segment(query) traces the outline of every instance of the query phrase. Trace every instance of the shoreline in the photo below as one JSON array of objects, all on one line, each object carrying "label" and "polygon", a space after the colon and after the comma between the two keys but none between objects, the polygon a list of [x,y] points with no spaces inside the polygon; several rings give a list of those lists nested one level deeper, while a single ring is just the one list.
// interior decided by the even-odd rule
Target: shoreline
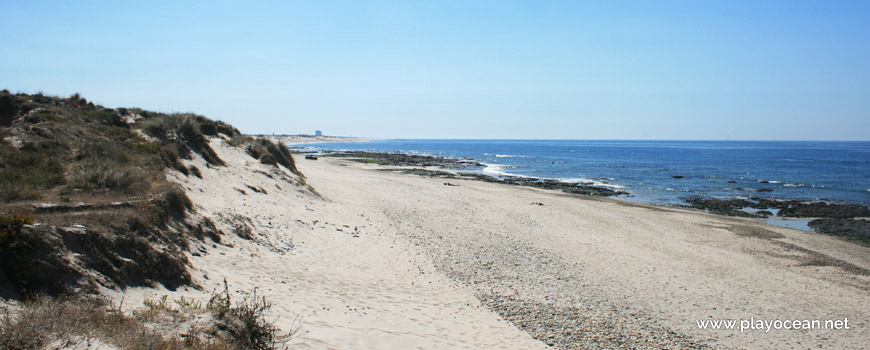
[{"label": "shoreline", "polygon": [[[526,186],[508,186],[484,181],[413,176],[382,170],[383,165],[330,157],[295,162],[306,178],[288,179],[239,150],[215,139],[212,146],[228,167],[206,167],[201,159],[192,160],[202,171],[202,179],[169,172],[168,177],[185,188],[201,215],[212,218],[217,228],[225,232],[219,244],[205,246],[189,255],[198,289],[133,288],[108,294],[130,306],[162,297],[202,300],[226,279],[233,290],[257,289],[275,305],[269,316],[281,330],[294,327],[297,317],[303,323],[299,335],[289,344],[314,348],[469,348],[568,349],[591,348],[775,348],[800,343],[802,347],[861,348],[870,317],[870,255],[867,248],[827,236],[811,234],[745,219],[595,196],[582,196]],[[818,319],[848,317],[854,329],[842,332],[829,331],[752,333],[698,330],[694,320],[755,318],[772,319],[785,316]],[[232,234],[245,227],[248,239]]]},{"label": "shoreline", "polygon": [[392,167],[381,170],[417,174],[417,175],[450,179],[471,179],[479,181],[557,190],[568,193],[601,196],[621,196],[629,193],[603,185],[598,185],[591,182],[587,183],[554,178],[544,178],[531,176],[509,175],[493,175],[485,170],[491,165],[473,159],[440,157],[424,155],[411,155],[400,153],[374,152],[340,152],[322,153],[321,157],[344,158],[364,163],[370,163]]},{"label": "shoreline", "polygon": [[[751,335],[712,334],[693,330],[672,314],[692,315],[696,312],[684,313],[687,301],[697,303],[706,315],[733,314],[726,309],[744,303],[753,304],[751,294],[745,288],[783,288],[775,283],[764,287],[728,276],[697,274],[699,267],[680,260],[691,257],[699,262],[715,260],[727,267],[750,256],[757,271],[748,270],[737,273],[772,277],[768,268],[786,262],[772,257],[784,251],[800,252],[826,266],[842,266],[847,275],[825,268],[823,284],[859,286],[867,277],[867,264],[839,254],[817,242],[837,241],[836,246],[866,252],[866,248],[832,238],[770,226],[759,222],[678,208],[628,202],[615,198],[580,196],[524,187],[506,186],[464,179],[450,180],[454,186],[445,186],[442,179],[411,177],[378,171],[383,166],[328,158],[321,161],[303,162],[301,166],[317,167],[319,176],[345,169],[350,176],[367,178],[367,185],[385,181],[411,184],[421,192],[393,205],[385,203],[378,206],[394,212],[390,219],[407,238],[423,249],[442,273],[473,288],[478,299],[490,309],[547,344],[562,348],[574,348],[571,344],[608,348],[619,345],[655,347],[670,346],[698,348],[724,346],[769,348],[780,345],[764,345]],[[794,314],[809,315],[808,310],[798,311],[781,300],[767,297],[759,310],[791,310]],[[672,287],[662,286],[663,281],[676,282],[663,276],[662,272],[688,278]],[[782,345],[791,334],[780,334],[765,340]],[[573,208],[582,208],[583,216],[605,217],[607,221],[578,217]],[[749,247],[756,251],[771,249],[772,255],[740,252]],[[713,298],[703,295],[717,289],[726,294]],[[701,254],[689,253],[685,244],[701,248]],[[801,304],[807,300],[793,295],[789,302]],[[377,198],[383,201],[396,195],[385,192]],[[562,329],[583,330],[583,334],[565,333]],[[565,227],[563,221],[587,223]],[[712,246],[702,243],[709,238],[719,242]],[[658,297],[673,300],[659,306]],[[673,334],[655,340],[652,335]],[[638,257],[650,266],[637,265]],[[726,336],[710,342],[710,336]],[[602,232],[589,231],[589,224]],[[463,222],[459,227],[452,227],[452,222]],[[812,344],[811,340],[804,338],[802,344]],[[679,284],[690,287],[680,292]],[[725,236],[714,233],[723,228]],[[857,277],[856,284],[845,281]],[[646,241],[630,242],[640,237]],[[726,256],[714,257],[727,251]]]},{"label": "shoreline", "polygon": [[[318,154],[324,157],[349,158],[359,162],[395,167],[382,170],[448,179],[469,179],[486,182],[492,182],[557,190],[569,193],[612,197],[617,200],[661,206],[694,209],[709,213],[730,217],[746,217],[774,225],[801,230],[807,232],[846,237],[870,245],[870,237],[867,233],[869,225],[863,219],[870,217],[870,210],[866,206],[833,202],[797,200],[793,199],[750,197],[738,197],[731,199],[692,197],[685,199],[683,204],[665,204],[629,199],[634,198],[630,192],[591,182],[579,182],[556,178],[547,178],[530,176],[494,175],[477,168],[487,167],[487,164],[471,158],[455,158],[425,155],[415,155],[399,152],[345,151],[326,151]],[[779,210],[799,206],[804,209],[818,204],[824,204],[839,209],[817,208],[799,215],[781,216]],[[830,223],[831,219],[849,219],[852,221]],[[822,228],[820,233],[814,227]],[[865,209],[856,211],[858,206]]]},{"label": "shoreline", "polygon": [[[863,194],[866,186],[857,180],[836,184],[840,177],[820,167],[808,167],[805,172],[792,162],[780,168],[753,161],[733,167],[723,164],[709,164],[709,158],[701,155],[713,152],[722,157],[733,161],[740,151],[711,151],[704,145],[688,147],[686,151],[699,159],[677,159],[667,149],[669,145],[652,145],[640,153],[657,160],[641,162],[643,166],[633,166],[632,156],[620,156],[622,149],[631,151],[631,147],[624,147],[620,144],[606,145],[580,143],[568,145],[541,144],[542,149],[524,147],[523,143],[504,143],[468,142],[455,144],[442,140],[395,140],[382,144],[337,144],[330,149],[351,151],[401,152],[408,155],[421,154],[475,159],[488,165],[486,172],[494,175],[547,177],[563,181],[591,183],[615,189],[627,189],[635,199],[628,200],[664,204],[684,204],[685,199],[694,197],[709,198],[742,198],[757,197],[789,200],[818,201],[852,204],[870,205],[870,198]],[[752,145],[736,144],[735,149],[741,150],[745,147],[752,152],[779,152],[777,156],[792,157],[792,151],[769,150],[763,147],[756,150]],[[862,166],[849,166],[850,174],[863,174]],[[814,157],[819,157],[820,148],[814,150]],[[853,152],[848,155],[857,159],[861,158]],[[585,152],[594,152],[587,156],[579,156]]]}]

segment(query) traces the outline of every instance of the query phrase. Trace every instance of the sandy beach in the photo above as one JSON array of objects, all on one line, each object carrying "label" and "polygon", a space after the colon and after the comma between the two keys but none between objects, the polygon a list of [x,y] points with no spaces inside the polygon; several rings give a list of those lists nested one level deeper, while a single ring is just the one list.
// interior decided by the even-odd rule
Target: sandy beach
[{"label": "sandy beach", "polygon": [[[129,308],[140,307],[144,299],[166,295],[204,300],[226,280],[233,291],[255,289],[274,303],[271,316],[282,329],[300,328],[289,345],[294,348],[329,349],[372,348],[503,348],[507,349],[560,348],[647,348],[860,349],[866,345],[870,297],[870,248],[838,239],[742,219],[684,210],[484,182],[452,180],[448,187],[443,180],[381,171],[377,167],[329,157],[314,161],[296,159],[305,180],[293,180],[290,174],[259,163],[240,150],[213,139],[212,145],[228,167],[207,167],[200,157],[192,162],[202,170],[203,179],[167,174],[187,190],[199,213],[211,217],[226,234],[223,244],[203,245],[189,254],[198,288],[174,290],[135,288],[123,292],[105,291]],[[848,320],[848,330],[701,330],[697,321],[719,320]],[[231,234],[240,228],[250,229],[252,241]]]}]

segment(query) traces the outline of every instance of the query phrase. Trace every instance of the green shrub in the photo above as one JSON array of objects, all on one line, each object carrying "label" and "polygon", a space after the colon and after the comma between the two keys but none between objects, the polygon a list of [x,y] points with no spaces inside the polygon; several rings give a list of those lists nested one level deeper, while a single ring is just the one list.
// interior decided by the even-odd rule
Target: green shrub
[{"label": "green shrub", "polygon": [[0,127],[9,126],[11,125],[13,120],[18,113],[18,108],[16,98],[7,93],[3,93],[0,96]]},{"label": "green shrub", "polygon": [[67,179],[60,161],[54,152],[40,150],[40,146],[23,147],[20,151],[9,145],[0,144],[0,187],[3,191],[2,199],[7,202],[34,199],[39,197],[38,193],[67,183]]},{"label": "green shrub", "polygon": [[7,279],[13,283],[17,289],[25,289],[27,285],[26,277],[21,274],[22,269],[22,265],[26,263],[24,258],[30,251],[32,247],[30,243],[23,237],[21,231],[24,225],[32,223],[32,219],[22,216],[5,216],[0,218],[0,268],[7,277]]}]

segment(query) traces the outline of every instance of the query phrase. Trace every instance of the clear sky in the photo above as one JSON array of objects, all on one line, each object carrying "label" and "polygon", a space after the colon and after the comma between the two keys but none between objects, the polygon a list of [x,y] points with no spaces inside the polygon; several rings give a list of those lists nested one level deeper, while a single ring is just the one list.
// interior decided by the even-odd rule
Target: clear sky
[{"label": "clear sky", "polygon": [[320,1],[298,2],[172,1],[0,1],[0,88],[65,96],[77,92],[92,101],[112,107],[138,107],[167,112],[193,112],[232,123],[247,133],[312,133],[319,128],[329,135],[399,138],[476,138],[870,140],[870,1],[564,1]]}]

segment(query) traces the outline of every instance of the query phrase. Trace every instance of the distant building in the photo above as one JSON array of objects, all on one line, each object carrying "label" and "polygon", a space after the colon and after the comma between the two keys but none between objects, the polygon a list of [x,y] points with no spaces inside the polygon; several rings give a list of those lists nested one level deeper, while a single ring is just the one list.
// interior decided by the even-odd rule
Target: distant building
[{"label": "distant building", "polygon": [[315,136],[323,136],[322,131],[320,130],[316,130],[315,132]]}]

